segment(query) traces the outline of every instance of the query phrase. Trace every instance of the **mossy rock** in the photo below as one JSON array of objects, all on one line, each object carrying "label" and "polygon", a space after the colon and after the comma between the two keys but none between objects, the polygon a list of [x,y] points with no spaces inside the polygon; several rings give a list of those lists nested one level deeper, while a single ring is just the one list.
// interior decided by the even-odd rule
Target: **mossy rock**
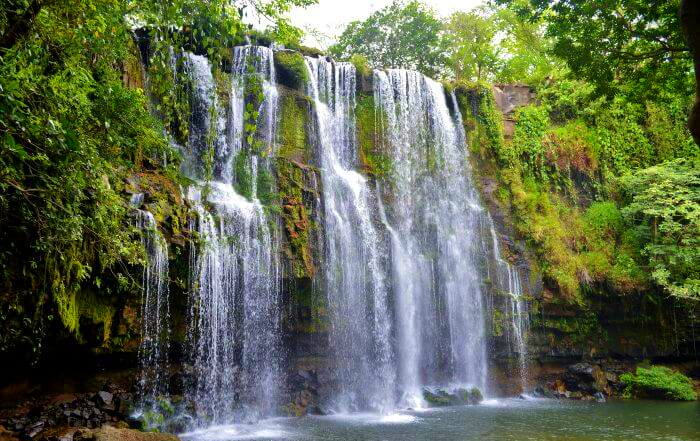
[{"label": "mossy rock", "polygon": [[279,149],[276,156],[302,163],[307,163],[311,160],[310,144],[308,141],[307,131],[309,124],[309,117],[311,106],[307,98],[299,93],[288,89],[283,89],[280,99],[280,113],[278,134],[279,142]]},{"label": "mossy rock", "polygon": [[391,173],[392,167],[391,159],[381,148],[381,133],[379,133],[377,121],[383,119],[384,115],[378,113],[375,105],[374,98],[371,94],[358,94],[355,112],[356,118],[356,127],[359,146],[360,160],[366,173],[371,176],[378,177],[383,177],[387,176]]},{"label": "mossy rock", "polygon": [[469,388],[471,389],[460,388],[451,393],[443,389],[438,389],[434,391],[427,389],[423,389],[423,399],[432,407],[438,407],[462,405],[473,405],[478,404],[483,401],[483,396],[480,390],[475,387]]},{"label": "mossy rock", "polygon": [[627,373],[620,376],[620,381],[625,385],[624,396],[629,397],[660,399],[682,401],[694,401],[698,398],[692,382],[688,377],[679,372],[663,366],[651,366],[648,368],[638,367],[635,373]]},{"label": "mossy rock", "polygon": [[308,73],[303,55],[297,52],[291,51],[279,51],[274,54],[275,65],[278,83],[296,90],[304,90],[309,80]]}]

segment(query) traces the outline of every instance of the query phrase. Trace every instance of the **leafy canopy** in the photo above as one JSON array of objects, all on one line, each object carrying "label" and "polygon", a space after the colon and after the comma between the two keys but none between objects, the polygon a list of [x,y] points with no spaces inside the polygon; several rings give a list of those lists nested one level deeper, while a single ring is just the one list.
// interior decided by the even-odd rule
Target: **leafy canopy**
[{"label": "leafy canopy", "polygon": [[456,80],[466,80],[479,81],[483,79],[493,79],[500,66],[500,52],[494,44],[494,39],[498,30],[495,16],[486,14],[484,10],[469,12],[455,12],[446,23],[444,37],[450,64],[454,71]]},{"label": "leafy canopy", "polygon": [[340,59],[348,59],[355,54],[364,56],[372,68],[398,68],[415,69],[430,75],[435,75],[441,71],[444,65],[444,56],[441,48],[440,35],[442,24],[431,10],[416,0],[406,3],[400,0],[395,0],[392,4],[374,13],[364,21],[352,21],[339,38],[338,42],[329,49],[332,55]]},{"label": "leafy canopy", "polygon": [[678,159],[637,172],[622,179],[623,184],[631,199],[631,203],[623,209],[623,213],[636,227],[636,232],[644,244],[643,253],[648,259],[652,278],[669,293],[677,297],[700,300],[700,219],[700,159]]},{"label": "leafy canopy", "polygon": [[692,90],[692,66],[690,54],[684,41],[678,14],[680,0],[649,1],[641,0],[563,0],[554,2],[549,0],[530,0],[528,4],[518,0],[497,0],[501,4],[507,4],[523,16],[533,20],[543,19],[547,28],[547,36],[553,39],[552,53],[566,62],[574,75],[595,85],[598,93],[610,96],[621,92],[641,100],[655,97],[659,92],[670,89],[686,91],[689,96]]}]

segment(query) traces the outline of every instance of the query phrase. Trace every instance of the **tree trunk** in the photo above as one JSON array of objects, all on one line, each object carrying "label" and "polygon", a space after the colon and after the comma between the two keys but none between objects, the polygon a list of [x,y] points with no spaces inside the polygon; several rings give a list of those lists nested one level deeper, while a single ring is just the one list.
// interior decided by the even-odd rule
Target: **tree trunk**
[{"label": "tree trunk", "polygon": [[690,113],[689,118],[688,126],[697,144],[700,145],[700,1],[696,0],[681,0],[680,16],[685,38],[692,53],[694,58],[696,82],[696,97],[694,105]]}]

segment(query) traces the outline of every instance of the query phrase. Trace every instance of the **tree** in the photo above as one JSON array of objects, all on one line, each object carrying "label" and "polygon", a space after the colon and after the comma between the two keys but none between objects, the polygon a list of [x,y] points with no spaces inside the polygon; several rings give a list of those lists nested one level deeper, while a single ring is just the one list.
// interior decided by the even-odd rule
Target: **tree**
[{"label": "tree", "polygon": [[428,75],[435,75],[443,69],[444,60],[439,37],[442,25],[431,10],[415,0],[405,3],[400,0],[395,0],[392,4],[374,13],[364,21],[352,21],[341,35],[338,42],[330,48],[331,54],[340,59],[349,59],[353,54],[364,55],[372,68],[397,68],[416,69]]},{"label": "tree", "polygon": [[598,93],[610,96],[619,93],[628,95],[639,101],[655,97],[662,91],[671,89],[683,93],[692,91],[692,67],[690,53],[684,41],[678,14],[680,0],[647,1],[643,0],[570,0],[553,1],[547,0],[530,0],[528,4],[518,0],[496,0],[502,4],[507,4],[523,15],[533,20],[544,19],[547,29],[547,36],[553,39],[552,53],[566,62],[574,75],[595,85]]},{"label": "tree", "polygon": [[538,85],[543,83],[546,79],[563,75],[565,64],[551,54],[552,39],[544,35],[545,27],[542,19],[533,21],[525,20],[509,8],[500,8],[495,14],[496,25],[500,31],[504,33],[499,45],[502,49],[503,57],[501,68],[496,77],[497,81],[507,83],[519,82],[531,85]]},{"label": "tree", "polygon": [[646,169],[622,179],[623,185],[631,200],[629,204],[623,209],[623,213],[635,227],[637,235],[643,244],[643,253],[648,259],[652,279],[673,296],[681,298],[700,300],[700,159],[679,159]]},{"label": "tree", "polygon": [[454,68],[456,80],[473,80],[492,79],[498,71],[500,64],[500,52],[493,42],[498,30],[494,16],[486,14],[484,10],[471,12],[456,12],[450,17],[445,26],[445,43],[451,66]]}]

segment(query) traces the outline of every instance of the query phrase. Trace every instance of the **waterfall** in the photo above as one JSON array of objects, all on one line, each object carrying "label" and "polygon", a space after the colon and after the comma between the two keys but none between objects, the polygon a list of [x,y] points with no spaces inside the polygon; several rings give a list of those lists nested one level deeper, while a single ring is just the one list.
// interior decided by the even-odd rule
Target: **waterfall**
[{"label": "waterfall", "polygon": [[517,354],[521,387],[524,392],[527,388],[527,354],[526,337],[529,326],[529,316],[527,304],[523,294],[520,277],[517,269],[501,257],[500,249],[497,234],[492,220],[489,215],[488,222],[492,243],[493,257],[496,263],[497,281],[500,291],[505,295],[509,326],[509,349],[512,354]]},{"label": "waterfall", "polygon": [[[139,363],[141,371],[139,381],[139,391],[143,407],[150,407],[158,397],[167,394],[167,383],[170,322],[170,313],[168,279],[168,256],[166,243],[159,231],[154,217],[150,212],[137,209],[135,213],[135,224],[141,233],[141,241],[146,253],[146,262],[143,268],[141,310],[141,342],[139,348]],[[136,194],[132,199],[132,205],[140,207],[144,194]]]},{"label": "waterfall", "polygon": [[395,301],[400,387],[404,394],[404,402],[409,405],[421,404],[420,385],[440,384],[473,385],[485,390],[487,386],[487,367],[484,310],[477,264],[482,254],[479,232],[480,219],[484,214],[470,176],[464,135],[461,129],[461,115],[453,117],[450,113],[444,89],[440,84],[416,72],[400,70],[374,72],[375,96],[385,144],[383,148],[393,159],[390,183],[393,197],[387,211],[388,222],[393,230],[391,251],[393,288]]},{"label": "waterfall", "polygon": [[[221,424],[260,418],[274,413],[278,405],[283,354],[281,340],[280,267],[276,223],[268,217],[262,204],[257,198],[257,183],[260,170],[269,168],[269,163],[253,147],[245,135],[244,120],[248,104],[245,90],[249,82],[262,80],[264,98],[256,110],[259,130],[255,135],[265,151],[273,150],[276,106],[276,91],[271,49],[248,46],[234,49],[230,100],[225,107],[220,104],[210,66],[207,58],[188,54],[188,71],[192,84],[192,117],[185,171],[200,182],[187,191],[197,213],[197,232],[202,246],[193,254],[192,301],[189,328],[191,355],[196,382],[192,391],[199,422]],[[238,193],[233,186],[244,178],[237,175],[240,160],[250,186],[250,199]],[[210,181],[203,181],[208,161],[210,169]]]},{"label": "waterfall", "polygon": [[[446,93],[440,84],[416,72],[403,70],[375,71],[373,75],[377,148],[391,158],[387,173],[371,182],[362,175],[355,117],[357,77],[354,65],[306,56],[307,93],[314,105],[309,139],[320,174],[320,198],[316,199],[321,277],[312,283],[320,283],[328,302],[328,336],[335,376],[328,408],[340,412],[369,410],[387,413],[398,407],[422,407],[424,388],[475,386],[488,394],[488,370],[483,268],[493,252],[499,286],[507,294],[512,352],[518,354],[523,385],[526,377],[527,310],[517,270],[501,258],[492,220],[482,206],[471,175],[463,123],[455,95]],[[192,402],[196,427],[252,421],[276,414],[282,403],[286,357],[283,343],[282,274],[279,220],[268,205],[276,191],[271,185],[277,142],[279,95],[272,49],[244,45],[233,49],[229,75],[213,76],[211,63],[203,56],[183,54],[190,95],[189,137],[182,149],[182,170],[193,182],[186,192],[194,214],[189,228],[196,243],[190,249],[190,299],[188,319],[188,397]],[[140,211],[139,223],[150,258],[144,274],[144,339],[141,350],[143,395],[152,399],[165,393],[168,335],[167,253],[150,214]],[[489,244],[484,224],[490,227],[493,243]]]},{"label": "waterfall", "polygon": [[341,411],[368,409],[387,411],[392,407],[395,379],[390,338],[391,334],[391,319],[389,313],[387,282],[384,269],[382,241],[373,223],[371,192],[364,177],[356,171],[359,166],[354,117],[356,82],[355,66],[348,63],[336,63],[321,59],[306,57],[306,65],[309,75],[308,93],[313,98],[317,130],[317,148],[319,153],[323,188],[325,255],[324,269],[325,285],[331,317],[330,344],[335,352],[339,389],[334,406]]}]

